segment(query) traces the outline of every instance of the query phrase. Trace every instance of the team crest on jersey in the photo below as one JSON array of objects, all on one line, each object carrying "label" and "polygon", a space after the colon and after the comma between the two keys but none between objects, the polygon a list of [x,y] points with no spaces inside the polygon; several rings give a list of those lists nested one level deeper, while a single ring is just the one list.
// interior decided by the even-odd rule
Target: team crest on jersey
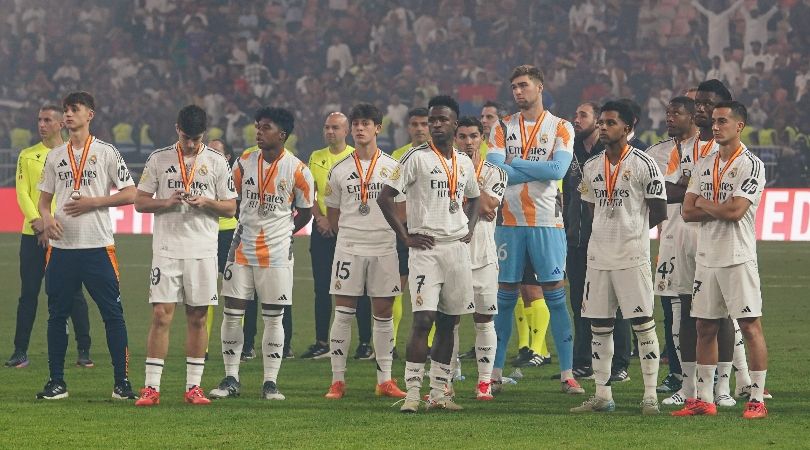
[{"label": "team crest on jersey", "polygon": [[390,175],[390,180],[394,181],[399,179],[401,174],[400,172],[400,168],[398,165]]},{"label": "team crest on jersey", "polygon": [[585,195],[588,193],[588,189],[583,180],[579,185],[578,190],[581,193],[579,194]]},{"label": "team crest on jersey", "polygon": [[325,191],[325,195],[328,196],[332,195],[333,191],[330,184],[327,183],[326,186]]},{"label": "team crest on jersey", "polygon": [[88,158],[88,162],[92,165],[96,165],[97,161],[97,156],[94,154]]},{"label": "team crest on jersey", "polygon": [[548,135],[549,134],[546,133],[542,134],[539,141],[542,144],[544,144],[548,143]]},{"label": "team crest on jersey", "polygon": [[737,167],[733,168],[729,171],[729,177],[731,178],[735,178],[737,174]]},{"label": "team crest on jersey", "polygon": [[482,176],[479,176],[477,180],[478,186],[479,186],[479,190],[483,190],[484,188],[484,180]]},{"label": "team crest on jersey", "polygon": [[629,169],[627,170],[625,170],[622,175],[622,180],[625,181],[630,181],[631,173]]},{"label": "team crest on jersey", "polygon": [[388,168],[384,167],[380,169],[380,177],[384,179],[389,177],[391,174],[390,170]]},{"label": "team crest on jersey", "polygon": [[283,193],[289,192],[288,191],[288,181],[285,179],[281,179],[279,182],[278,186],[280,191]]},{"label": "team crest on jersey", "polygon": [[204,176],[205,175],[208,173],[208,169],[206,165],[204,163],[199,169],[199,174]]}]

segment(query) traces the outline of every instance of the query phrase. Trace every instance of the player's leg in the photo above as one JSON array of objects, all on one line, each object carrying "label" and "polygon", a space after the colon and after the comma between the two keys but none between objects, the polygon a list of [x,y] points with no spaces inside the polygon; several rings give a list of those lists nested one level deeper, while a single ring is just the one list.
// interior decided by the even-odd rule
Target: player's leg
[{"label": "player's leg", "polygon": [[676,314],[680,315],[680,300],[678,297],[666,296],[661,296],[661,303],[664,314],[665,334],[665,350],[661,353],[666,356],[668,360],[668,374],[657,388],[657,392],[664,393],[674,393],[681,389],[681,370],[677,346],[675,342],[678,333],[679,325],[679,316],[676,324],[674,319]]},{"label": "player's leg", "polygon": [[394,338],[394,355],[397,356],[396,346],[399,327],[403,312],[402,308],[403,306],[403,296],[408,284],[408,275],[409,271],[408,266],[408,261],[409,249],[398,238],[396,245],[397,250],[398,268],[400,276],[400,284],[401,292],[395,296],[395,300],[393,312]]},{"label": "player's leg", "polygon": [[133,399],[138,398],[132,391],[128,377],[128,361],[129,357],[127,332],[121,300],[118,265],[114,247],[92,249],[84,254],[81,269],[82,282],[97,305],[105,325],[107,345],[112,359],[115,383],[113,398],[118,399]]},{"label": "player's leg", "polygon": [[733,356],[733,364],[735,371],[736,384],[735,385],[735,398],[747,397],[750,392],[751,381],[749,373],[749,369],[745,347],[745,341],[738,321],[734,319],[735,331],[735,346]]},{"label": "player's leg", "polygon": [[277,385],[277,379],[283,357],[283,351],[285,339],[285,331],[283,325],[283,318],[285,314],[285,307],[291,306],[293,293],[292,291],[294,274],[292,265],[284,267],[254,268],[253,280],[259,298],[262,303],[261,313],[264,324],[264,330],[262,340],[263,367],[264,371],[263,397],[268,400],[284,400],[285,396],[279,392]]},{"label": "player's leg", "polygon": [[47,332],[48,351],[49,379],[44,388],[36,397],[40,399],[60,399],[69,396],[64,378],[64,360],[68,342],[66,331],[66,322],[71,310],[74,297],[73,293],[81,287],[81,276],[79,272],[81,259],[77,257],[77,252],[51,248],[48,259],[45,277],[45,285],[48,298],[48,310],[49,314]]},{"label": "player's leg", "polygon": [[363,360],[370,360],[374,358],[374,349],[371,344],[372,336],[372,309],[371,298],[364,294],[358,300],[356,310],[356,317],[358,328],[358,346],[355,351],[354,359]]},{"label": "player's leg", "polygon": [[76,366],[88,368],[94,367],[94,363],[90,357],[90,351],[91,343],[89,313],[87,302],[83,294],[81,289],[76,292],[71,313],[71,321],[73,326],[78,353]]},{"label": "player's leg", "polygon": [[214,306],[218,303],[217,288],[217,261],[215,257],[210,258],[182,260],[183,268],[183,287],[187,325],[186,344],[186,390],[185,399],[187,403],[198,405],[206,405],[210,403],[200,386],[205,366],[205,356],[208,345],[208,337],[206,326],[208,311],[210,306]]},{"label": "player's leg", "polygon": [[314,227],[311,234],[310,247],[314,293],[315,341],[306,352],[301,355],[302,358],[329,358],[329,345],[328,340],[330,321],[332,310],[332,298],[329,293],[330,287],[329,283],[335,250],[336,238],[325,237]]},{"label": "player's leg", "polygon": [[521,287],[524,299],[531,298],[528,310],[532,311],[528,316],[531,339],[530,348],[534,356],[528,367],[535,367],[547,364],[550,359],[550,354],[547,347],[546,336],[550,322],[550,312],[546,304],[541,287],[523,284]]},{"label": "player's leg", "polygon": [[393,252],[392,254],[371,258],[367,267],[367,276],[365,280],[366,290],[372,299],[374,352],[377,364],[377,383],[375,389],[376,395],[397,398],[404,398],[405,394],[397,385],[391,374],[394,348],[394,325],[393,320],[394,294],[402,291],[400,283],[397,255]]},{"label": "player's leg", "polygon": [[493,399],[491,388],[492,373],[497,343],[497,338],[493,321],[497,312],[497,289],[498,269],[497,264],[491,264],[474,270],[472,275],[475,309],[473,316],[475,331],[475,358],[477,362],[478,376],[476,391],[476,399],[485,401]]},{"label": "player's leg", "polygon": [[342,398],[345,390],[345,375],[349,350],[351,342],[352,332],[352,325],[355,319],[357,304],[357,296],[351,296],[334,294],[335,302],[335,312],[330,329],[329,339],[330,357],[332,372],[332,382],[326,398],[333,399]]},{"label": "player's leg", "polygon": [[435,403],[446,399],[448,395],[448,390],[452,380],[452,375],[453,331],[456,324],[456,317],[451,315],[446,314],[437,311],[435,323],[436,328],[434,344],[431,348],[430,391],[429,402]]},{"label": "player's leg", "polygon": [[593,377],[593,371],[591,367],[591,329],[590,320],[582,315],[582,306],[585,290],[585,283],[587,264],[587,248],[568,247],[568,253],[566,257],[566,274],[568,278],[571,308],[573,313],[574,334],[573,353],[572,361],[573,365],[573,371],[575,378],[584,378],[589,379]]},{"label": "player's leg", "polygon": [[717,383],[714,386],[714,401],[718,406],[731,407],[736,405],[736,400],[731,396],[730,385],[730,379],[733,366],[734,344],[734,330],[735,326],[734,322],[730,317],[720,321],[717,339],[718,345]]},{"label": "player's leg", "polygon": [[523,277],[524,267],[526,261],[525,232],[524,227],[511,227],[497,226],[495,232],[495,238],[500,265],[498,278],[499,284],[497,298],[497,305],[498,313],[495,317],[494,322],[497,338],[496,355],[493,370],[494,389],[497,391],[501,378],[506,357],[507,347],[512,334],[513,316],[519,294],[519,284]]},{"label": "player's leg", "polygon": [[521,355],[528,352],[530,344],[530,337],[529,318],[527,317],[527,313],[529,314],[533,311],[525,309],[522,296],[519,296],[514,309],[515,327],[518,338],[518,357],[513,361],[513,365],[519,363]]}]

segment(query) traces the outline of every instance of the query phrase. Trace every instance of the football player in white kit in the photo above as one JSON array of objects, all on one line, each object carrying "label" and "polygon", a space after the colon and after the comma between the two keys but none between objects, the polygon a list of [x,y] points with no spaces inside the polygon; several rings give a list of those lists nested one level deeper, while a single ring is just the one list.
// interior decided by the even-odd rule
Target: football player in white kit
[{"label": "football player in white kit", "polygon": [[604,152],[588,160],[583,167],[583,177],[580,189],[583,201],[590,203],[594,211],[594,226],[588,249],[585,295],[582,305],[582,316],[591,318],[592,335],[593,367],[596,387],[596,394],[578,407],[572,408],[570,412],[611,412],[615,410],[609,378],[613,353],[613,328],[617,307],[621,308],[624,317],[630,319],[639,342],[640,365],[644,383],[644,393],[641,404],[641,413],[647,415],[658,414],[659,409],[656,391],[660,351],[653,318],[654,300],[650,263],[649,229],[666,219],[666,197],[663,177],[654,160],[643,152],[627,144],[627,136],[632,130],[634,113],[624,102],[608,102],[602,106],[598,122],[600,139],[606,148]]},{"label": "football player in white kit", "polygon": [[185,401],[190,404],[205,405],[210,403],[200,387],[208,339],[205,325],[209,305],[217,305],[217,252],[218,216],[231,217],[236,213],[236,193],[229,165],[224,156],[203,143],[208,119],[204,109],[190,104],[179,111],[176,124],[177,142],[171,146],[154,151],[149,157],[138,185],[135,208],[140,213],[154,213],[153,256],[151,268],[149,301],[152,305],[152,321],[147,341],[146,376],[145,385],[135,406],[156,406],[160,400],[160,381],[169,344],[169,331],[177,304],[184,304],[187,325],[186,346],[186,388]]},{"label": "football player in white kit", "polygon": [[[366,294],[371,297],[373,314],[373,338],[377,369],[376,395],[400,398],[406,397],[391,377],[394,343],[392,310],[395,295],[401,294],[398,258],[396,248],[396,235],[385,219],[376,201],[386,179],[396,170],[399,162],[378,148],[376,138],[382,127],[382,114],[373,104],[361,103],[352,108],[349,118],[355,150],[348,156],[336,163],[329,173],[326,195],[327,215],[331,228],[338,235],[332,273],[330,293],[335,296],[335,313],[330,332],[330,354],[332,369],[332,383],[325,397],[329,399],[341,399],[346,391],[345,375],[353,322],[359,298]],[[397,200],[404,201],[403,194]]]}]

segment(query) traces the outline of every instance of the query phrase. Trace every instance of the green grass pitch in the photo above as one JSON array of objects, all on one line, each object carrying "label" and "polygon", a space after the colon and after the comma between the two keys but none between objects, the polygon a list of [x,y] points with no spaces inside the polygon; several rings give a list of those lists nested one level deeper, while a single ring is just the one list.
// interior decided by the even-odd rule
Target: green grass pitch
[{"label": "green grass pitch", "polygon": [[[759,260],[765,306],[764,325],[770,353],[768,386],[775,398],[769,402],[770,418],[755,423],[741,419],[742,404],[715,417],[676,419],[665,413],[657,417],[642,417],[637,407],[642,391],[638,360],[631,362],[631,382],[613,387],[618,411],[609,415],[574,416],[566,412],[585,398],[565,396],[549,378],[557,364],[524,371],[525,378],[491,402],[476,402],[472,398],[476,367],[472,361],[462,364],[467,380],[456,385],[462,412],[401,415],[391,400],[374,397],[374,362],[348,361],[348,394],[342,401],[327,401],[323,397],[331,379],[329,361],[284,360],[278,384],[288,400],[274,403],[260,399],[262,368],[260,358],[244,364],[241,371],[242,398],[216,401],[209,407],[193,407],[182,402],[185,377],[183,353],[184,318],[178,313],[172,332],[170,350],[162,382],[162,403],[158,408],[138,409],[129,402],[111,401],[112,377],[102,324],[96,307],[91,306],[94,369],[75,368],[75,344],[71,336],[66,375],[71,398],[53,403],[33,399],[47,378],[46,326],[47,308],[44,294],[40,297],[39,311],[29,353],[31,364],[27,369],[0,369],[0,448],[45,447],[80,448],[88,447],[231,448],[281,447],[328,448],[396,447],[419,448],[637,448],[648,447],[797,448],[809,446],[810,388],[807,345],[810,308],[806,293],[809,284],[810,243],[759,243]],[[151,242],[149,236],[118,236],[117,241],[130,346],[130,378],[137,389],[143,384],[146,335],[151,317],[147,297]],[[296,240],[293,349],[300,355],[314,338],[312,289],[307,237]],[[17,256],[19,236],[0,234],[0,284],[5,292],[0,319],[0,350],[4,359],[11,353],[19,285]],[[219,341],[220,305],[212,335],[210,359],[202,382],[206,392],[214,387],[224,374]],[[410,322],[408,305],[398,336],[398,351],[403,355]],[[471,347],[473,333],[470,319],[462,321],[462,351]],[[394,361],[394,376],[401,379],[404,361]],[[593,381],[585,381],[582,386],[592,395]],[[517,351],[512,341],[509,358]]]}]

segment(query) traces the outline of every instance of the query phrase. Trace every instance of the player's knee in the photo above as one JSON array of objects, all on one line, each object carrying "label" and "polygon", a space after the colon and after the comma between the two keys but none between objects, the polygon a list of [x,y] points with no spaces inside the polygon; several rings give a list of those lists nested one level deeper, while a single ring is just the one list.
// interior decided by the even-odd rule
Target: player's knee
[{"label": "player's knee", "polygon": [[738,323],[741,331],[746,340],[749,340],[755,337],[762,335],[761,322],[758,317],[755,318],[746,318],[738,319]]},{"label": "player's knee", "polygon": [[154,304],[153,309],[153,318],[152,322],[154,327],[159,328],[165,328],[169,327],[172,321],[173,315],[173,304],[170,308],[168,304]]},{"label": "player's knee", "polygon": [[425,312],[419,312],[414,314],[412,326],[414,332],[428,334],[433,325],[433,317]]},{"label": "player's knee", "polygon": [[494,318],[494,316],[492,315],[488,315],[476,313],[474,313],[473,316],[474,323],[485,323],[492,322]]},{"label": "player's knee", "polygon": [[697,319],[695,324],[698,337],[698,339],[716,339],[718,333],[719,327],[719,323],[715,320]]},{"label": "player's knee", "polygon": [[591,319],[591,329],[592,333],[597,334],[608,334],[613,332],[614,326],[614,319]]},{"label": "player's knee", "polygon": [[644,316],[646,317],[638,317],[630,319],[633,329],[637,331],[643,331],[647,329],[656,326],[652,317]]}]

